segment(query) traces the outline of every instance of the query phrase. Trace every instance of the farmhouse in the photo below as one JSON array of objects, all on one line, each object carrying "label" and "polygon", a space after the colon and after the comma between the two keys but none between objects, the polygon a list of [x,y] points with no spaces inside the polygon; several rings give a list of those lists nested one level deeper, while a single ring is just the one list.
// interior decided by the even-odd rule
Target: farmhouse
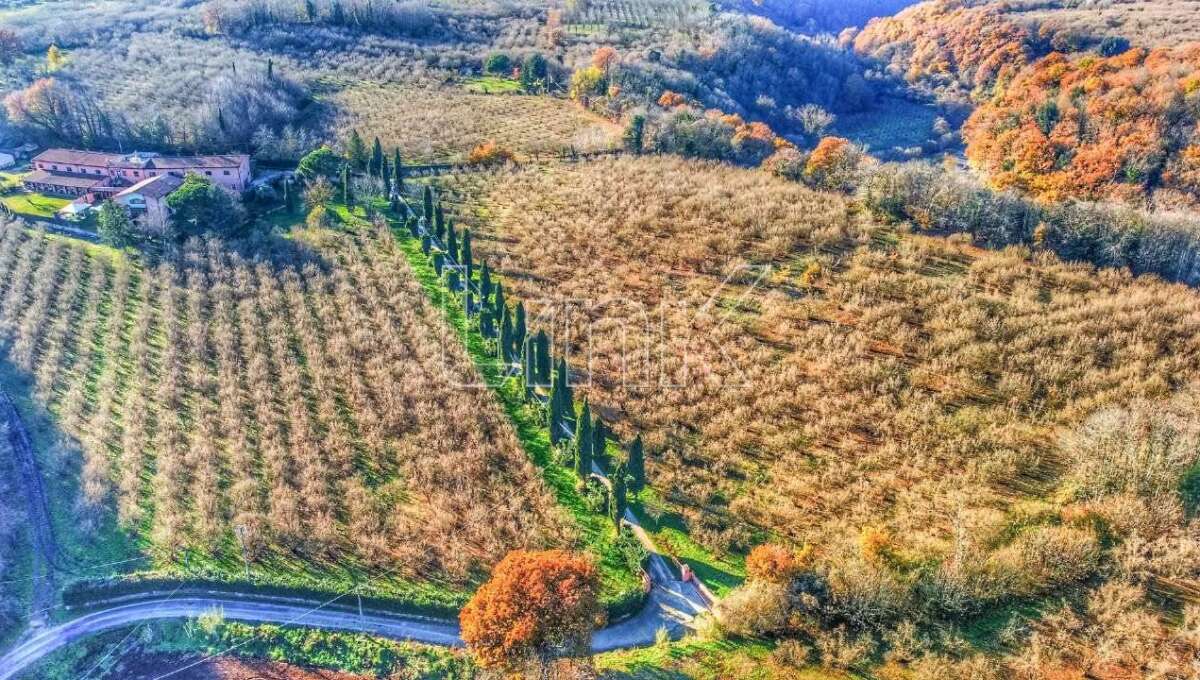
[{"label": "farmhouse", "polygon": [[114,154],[65,149],[49,149],[31,159],[33,170],[22,182],[29,191],[84,198],[90,202],[110,198],[147,179],[162,176],[184,177],[189,172],[209,178],[214,184],[238,193],[245,190],[251,177],[250,160],[248,155],[181,156],[167,156],[151,153]]}]

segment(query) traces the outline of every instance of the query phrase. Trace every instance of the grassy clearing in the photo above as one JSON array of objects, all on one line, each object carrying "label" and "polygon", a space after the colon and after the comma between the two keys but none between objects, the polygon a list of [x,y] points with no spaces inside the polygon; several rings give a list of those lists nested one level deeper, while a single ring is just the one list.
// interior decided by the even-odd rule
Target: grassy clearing
[{"label": "grassy clearing", "polygon": [[69,199],[45,195],[45,194],[27,192],[4,197],[0,199],[8,208],[19,215],[27,215],[42,218],[53,218],[61,208],[70,203]]},{"label": "grassy clearing", "polygon": [[596,666],[605,678],[616,680],[714,680],[729,678],[744,680],[843,680],[854,677],[840,672],[813,668],[796,668],[780,664],[770,657],[774,644],[763,641],[707,641],[692,639],[670,643],[661,643],[648,648],[607,653],[596,657]]},{"label": "grassy clearing", "polygon": [[482,75],[466,79],[463,84],[465,91],[480,94],[517,94],[523,91],[520,83],[517,79],[494,75]]}]

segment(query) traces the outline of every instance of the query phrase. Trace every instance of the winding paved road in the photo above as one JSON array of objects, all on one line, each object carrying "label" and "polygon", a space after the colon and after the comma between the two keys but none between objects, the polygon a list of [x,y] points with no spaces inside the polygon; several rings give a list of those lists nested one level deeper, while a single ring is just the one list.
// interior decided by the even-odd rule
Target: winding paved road
[{"label": "winding paved road", "polygon": [[[149,621],[192,618],[217,609],[227,619],[258,623],[279,624],[368,633],[391,639],[454,647],[462,645],[457,622],[413,616],[371,613],[361,616],[348,612],[323,610],[309,606],[258,601],[252,596],[204,597],[163,598],[114,607],[83,615],[60,625],[42,630],[28,637],[0,659],[0,680],[12,680],[50,653],[94,635]],[[652,645],[661,628],[676,640],[686,632],[694,616],[706,609],[704,600],[693,584],[676,580],[660,556],[653,555],[650,563],[653,585],[645,606],[637,615],[596,632],[593,638],[593,652]]]}]

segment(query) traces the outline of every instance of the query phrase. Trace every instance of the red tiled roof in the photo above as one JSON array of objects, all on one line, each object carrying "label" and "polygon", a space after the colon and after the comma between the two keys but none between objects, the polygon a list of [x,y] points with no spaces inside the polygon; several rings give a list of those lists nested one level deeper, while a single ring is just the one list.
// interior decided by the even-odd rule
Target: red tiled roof
[{"label": "red tiled roof", "polygon": [[59,174],[55,174],[42,171],[35,171],[25,176],[22,181],[26,183],[34,183],[77,188],[90,188],[104,182],[108,178],[98,176],[94,177]]},{"label": "red tiled roof", "polygon": [[186,169],[191,168],[236,168],[248,159],[248,155],[169,156],[131,154],[115,154],[65,149],[49,149],[35,156],[32,161],[58,164],[124,168]]},{"label": "red tiled roof", "polygon": [[118,161],[122,157],[115,154],[65,149],[47,149],[33,158],[33,162],[62,163],[66,164],[83,165],[104,167],[113,161]]}]

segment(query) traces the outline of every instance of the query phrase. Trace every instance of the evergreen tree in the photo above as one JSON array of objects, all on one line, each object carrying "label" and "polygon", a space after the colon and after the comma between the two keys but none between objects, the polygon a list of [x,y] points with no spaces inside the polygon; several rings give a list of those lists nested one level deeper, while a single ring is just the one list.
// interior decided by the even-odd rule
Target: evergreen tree
[{"label": "evergreen tree", "polygon": [[644,459],[644,449],[640,433],[629,446],[627,462],[628,472],[631,478],[631,487],[635,493],[639,492],[645,485],[646,481]]},{"label": "evergreen tree", "polygon": [[435,235],[440,243],[444,243],[446,235],[446,224],[443,209],[439,200],[435,207],[434,217]]},{"label": "evergreen tree", "polygon": [[393,186],[397,192],[402,192],[404,184],[404,174],[401,155],[399,148],[394,149],[392,164],[392,175]]},{"label": "evergreen tree", "polygon": [[513,336],[513,330],[511,314],[505,310],[500,318],[501,323],[500,336],[498,346],[498,355],[501,360],[507,363],[512,360],[511,353],[511,348]]},{"label": "evergreen tree", "polygon": [[537,359],[537,365],[536,369],[537,381],[538,385],[549,385],[551,377],[551,366],[550,345],[548,336],[544,330],[539,330],[535,340],[537,345],[536,357]]},{"label": "evergreen tree", "polygon": [[481,268],[480,279],[480,287],[481,303],[486,305],[491,295],[493,287],[490,274],[490,270],[486,261],[484,261]]},{"label": "evergreen tree", "polygon": [[274,68],[273,59],[269,58],[267,63],[266,76],[268,80],[274,80]]},{"label": "evergreen tree", "polygon": [[449,256],[457,262],[461,264],[456,230],[452,222],[447,225],[447,230],[448,230],[446,243]]},{"label": "evergreen tree", "polygon": [[135,229],[134,222],[125,208],[111,200],[105,200],[100,207],[97,220],[98,232],[103,243],[118,248],[122,248],[133,243],[135,239]]},{"label": "evergreen tree", "polygon": [[457,269],[447,269],[447,285],[449,290],[453,292],[458,290],[459,286],[459,274]]},{"label": "evergreen tree", "polygon": [[531,340],[524,343],[523,360],[523,373],[525,388],[525,397],[527,402],[532,399],[533,389],[536,383],[536,346]]},{"label": "evergreen tree", "polygon": [[573,390],[571,383],[569,367],[564,356],[559,361],[557,372],[558,378],[560,382],[560,388],[563,394],[563,415],[565,420],[570,421],[574,416],[574,403]]},{"label": "evergreen tree", "polygon": [[352,192],[349,168],[344,166],[341,173],[341,186],[343,203],[348,207],[352,206],[354,197]]},{"label": "evergreen tree", "polygon": [[381,172],[384,159],[384,155],[379,138],[375,137],[373,142],[371,154],[369,162],[368,173],[373,176],[383,178]]},{"label": "evergreen tree", "polygon": [[468,282],[472,281],[474,269],[473,256],[471,244],[471,233],[469,228],[463,229],[460,263],[466,267],[466,278]]},{"label": "evergreen tree", "polygon": [[643,151],[646,116],[642,114],[635,114],[630,120],[623,134],[623,140],[626,148],[635,154],[639,154]]},{"label": "evergreen tree", "polygon": [[475,312],[474,296],[468,286],[465,298],[465,308],[468,316],[473,316]]},{"label": "evergreen tree", "polygon": [[433,266],[434,266],[436,275],[440,277],[442,273],[445,257],[443,252],[439,251],[434,253],[433,258]]},{"label": "evergreen tree", "polygon": [[590,408],[587,400],[585,399],[576,422],[574,441],[574,448],[576,453],[575,464],[576,473],[581,479],[585,478],[591,473],[594,441]]},{"label": "evergreen tree", "polygon": [[597,416],[594,421],[592,429],[593,437],[592,452],[593,458],[599,467],[603,470],[608,470],[608,462],[606,446],[607,436],[606,426],[601,418]]},{"label": "evergreen tree", "polygon": [[507,308],[503,290],[502,282],[496,282],[495,287],[495,295],[493,305],[493,312],[495,317],[498,318],[503,314],[507,313]]},{"label": "evergreen tree", "polygon": [[426,185],[423,190],[423,216],[427,226],[433,224],[433,193],[430,186]]},{"label": "evergreen tree", "polygon": [[548,425],[551,443],[556,446],[563,437],[564,422],[563,415],[564,411],[562,406],[563,398],[562,392],[557,383],[551,387],[549,403]]},{"label": "evergreen tree", "polygon": [[369,158],[366,146],[356,130],[352,130],[349,138],[347,142],[347,160],[355,171],[361,172],[365,170]]},{"label": "evergreen tree", "polygon": [[414,216],[410,215],[406,220],[405,225],[411,235],[415,237],[419,235],[418,229],[417,220]]},{"label": "evergreen tree", "polygon": [[480,330],[482,335],[486,338],[490,338],[494,337],[495,331],[491,309],[485,304],[481,304],[480,311]]},{"label": "evergreen tree", "polygon": [[515,311],[514,328],[514,342],[518,347],[524,345],[527,335],[526,314],[524,305],[522,301],[518,301]]},{"label": "evergreen tree", "polygon": [[421,249],[423,253],[427,256],[431,253],[431,240],[428,234],[423,234],[421,240]]},{"label": "evergreen tree", "polygon": [[611,477],[612,490],[611,495],[610,512],[615,525],[619,528],[621,520],[624,516],[627,504],[626,472],[623,465],[618,464]]}]

